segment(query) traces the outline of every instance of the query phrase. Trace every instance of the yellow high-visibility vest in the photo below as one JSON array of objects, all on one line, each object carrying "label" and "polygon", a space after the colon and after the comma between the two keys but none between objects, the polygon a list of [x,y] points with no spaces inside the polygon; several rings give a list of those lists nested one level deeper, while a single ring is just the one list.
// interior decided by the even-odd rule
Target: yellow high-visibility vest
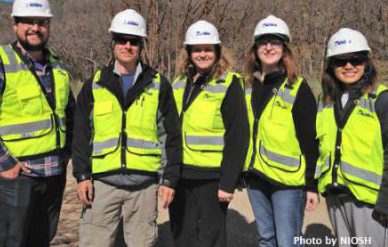
[{"label": "yellow high-visibility vest", "polygon": [[[375,204],[382,179],[383,165],[384,166],[382,136],[380,122],[375,110],[375,103],[378,96],[382,91],[387,90],[387,86],[379,85],[376,91],[371,94],[366,94],[356,101],[356,105],[349,117],[343,129],[339,129],[335,120],[333,103],[325,104],[320,101],[317,118],[317,137],[320,142],[319,147],[320,155],[317,164],[315,175],[318,180],[318,189],[321,193],[325,192],[328,185],[336,183],[346,186],[358,200],[371,204]],[[338,164],[335,164],[335,158],[336,152],[339,152],[340,158]],[[337,180],[333,181],[332,175],[334,169],[337,174]],[[341,141],[336,143],[338,134]]]},{"label": "yellow high-visibility vest", "polygon": [[[157,122],[157,115],[159,100],[160,78],[160,74],[157,74],[151,83],[147,85],[146,89],[140,96],[127,110],[123,110],[117,98],[106,88],[98,84],[100,77],[100,70],[94,76],[92,88],[94,100],[93,113],[93,134],[92,172],[93,174],[117,170],[121,168],[152,172],[157,172],[161,165],[161,152],[162,144],[158,142]],[[121,155],[124,153],[126,157],[126,163],[122,164]],[[122,138],[125,138],[126,147],[122,145]]]},{"label": "yellow high-visibility vest", "polygon": [[27,66],[13,49],[11,45],[0,46],[0,56],[4,66],[6,81],[6,85],[0,101],[0,136],[2,141],[12,155],[19,159],[24,157],[42,154],[64,148],[66,135],[66,122],[65,109],[67,105],[70,91],[70,81],[68,73],[60,61],[56,57],[51,54],[49,58],[53,68],[53,86],[55,102],[55,110],[51,108],[37,79]]}]

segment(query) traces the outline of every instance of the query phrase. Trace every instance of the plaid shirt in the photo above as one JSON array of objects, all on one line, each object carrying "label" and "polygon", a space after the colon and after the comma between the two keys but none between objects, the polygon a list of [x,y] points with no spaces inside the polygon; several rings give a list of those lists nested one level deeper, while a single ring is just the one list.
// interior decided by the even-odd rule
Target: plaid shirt
[{"label": "plaid shirt", "polygon": [[[23,173],[24,175],[34,177],[47,177],[51,176],[58,175],[64,172],[64,167],[61,163],[61,157],[57,155],[52,155],[41,158],[30,160],[24,162],[31,167],[31,173],[27,174]],[[39,82],[44,88],[48,95],[48,100],[50,101],[54,99],[52,88],[52,84],[51,78],[52,68],[50,64],[37,62],[33,61],[29,56],[28,53],[23,53],[33,65],[36,73],[38,76],[40,81]],[[0,171],[4,171],[9,169],[13,167],[16,163],[17,159],[10,154],[4,144],[0,142]],[[0,98],[4,90],[5,84],[5,73],[3,64],[0,58]]]}]

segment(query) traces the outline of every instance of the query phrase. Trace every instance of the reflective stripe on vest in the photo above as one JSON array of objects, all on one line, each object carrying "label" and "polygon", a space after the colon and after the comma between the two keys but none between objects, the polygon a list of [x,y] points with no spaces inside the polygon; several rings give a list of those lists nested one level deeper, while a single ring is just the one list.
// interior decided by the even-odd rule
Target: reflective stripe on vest
[{"label": "reflective stripe on vest", "polygon": [[[255,170],[263,174],[270,179],[282,184],[289,186],[301,186],[305,184],[305,171],[306,167],[304,154],[302,155],[296,135],[292,112],[293,106],[303,78],[298,77],[296,82],[291,85],[285,80],[278,90],[273,91],[273,96],[264,109],[259,119],[255,121],[251,103],[251,90],[246,90],[246,99],[248,106],[248,110],[251,134],[250,149],[245,163],[244,170]],[[256,140],[253,140],[253,133],[257,131]]]},{"label": "reflective stripe on vest", "polygon": [[22,158],[22,157],[43,154],[64,147],[66,134],[66,125],[65,111],[70,91],[70,84],[69,75],[58,60],[49,53],[49,60],[53,68],[53,86],[55,98],[55,111],[52,110],[46,99],[39,83],[36,78],[19,56],[13,49],[11,45],[0,46],[0,56],[4,66],[6,80],[7,82],[2,96],[2,100],[0,104],[0,132],[1,138],[7,148],[15,157]]},{"label": "reflective stripe on vest", "polygon": [[221,110],[221,106],[227,91],[232,82],[234,77],[239,79],[242,77],[238,74],[233,72],[229,72],[218,79],[214,79],[204,85],[201,91],[184,113],[182,110],[183,106],[183,97],[186,85],[187,77],[185,76],[176,79],[172,85],[174,93],[174,96],[178,111],[181,116],[182,122],[183,150],[183,163],[190,166],[220,168],[222,157],[222,152],[224,145],[224,137],[225,129],[222,118]]},{"label": "reflective stripe on vest", "polygon": [[[157,116],[160,85],[160,76],[158,73],[153,81],[147,86],[145,90],[131,106],[126,111],[122,111],[120,104],[114,95],[108,90],[97,83],[101,77],[99,70],[95,75],[92,86],[94,99],[94,106],[92,111],[94,132],[92,162],[92,174],[112,171],[122,168],[152,172],[157,172],[161,164],[161,149],[164,145],[158,142],[157,128]],[[126,147],[122,147],[122,132],[126,132]],[[122,152],[125,152],[125,164],[122,164]],[[122,118],[125,117],[126,126],[122,126]]]},{"label": "reflective stripe on vest", "polygon": [[[329,104],[320,103],[317,119],[317,137],[320,142],[320,156],[316,167],[315,178],[318,178],[318,188],[321,193],[326,192],[326,186],[335,182],[347,187],[358,200],[371,204],[376,203],[379,188],[382,180],[383,164],[383,150],[381,129],[380,122],[376,113],[375,107],[375,103],[378,96],[382,91],[387,90],[386,86],[379,85],[376,91],[371,94],[363,95],[360,99],[355,101],[356,105],[349,117],[342,131],[339,131],[335,120],[333,103]],[[337,171],[337,180],[333,181],[332,175],[334,167],[334,159],[337,145],[339,146],[338,151],[340,159]],[[338,144],[336,143],[337,137],[337,133],[340,133],[342,142]],[[370,97],[373,93],[376,97]]]}]

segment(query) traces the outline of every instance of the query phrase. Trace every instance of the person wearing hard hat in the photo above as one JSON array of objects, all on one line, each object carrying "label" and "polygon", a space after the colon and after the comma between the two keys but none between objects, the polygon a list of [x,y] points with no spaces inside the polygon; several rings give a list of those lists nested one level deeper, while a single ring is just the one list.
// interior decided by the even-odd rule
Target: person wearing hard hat
[{"label": "person wearing hard hat", "polygon": [[243,165],[248,144],[248,123],[241,75],[231,71],[232,65],[232,60],[225,47],[221,43],[217,29],[214,25],[204,20],[200,20],[191,25],[187,30],[183,48],[177,62],[177,78],[172,85],[177,106],[182,126],[183,162],[180,180],[177,187],[176,197],[170,207],[170,219],[173,238],[176,246],[226,247],[226,232],[225,221],[227,208],[232,198]]},{"label": "person wearing hard hat", "polygon": [[289,46],[291,36],[288,25],[281,19],[271,15],[259,21],[255,28],[253,36],[253,43],[248,51],[244,66],[244,74],[246,82],[246,97],[250,126],[250,146],[244,168],[248,194],[255,218],[258,234],[258,246],[277,246],[281,247],[292,246],[303,246],[301,242],[294,240],[302,238],[302,229],[304,214],[304,210],[310,211],[314,210],[318,202],[317,188],[314,174],[318,152],[318,143],[316,139],[315,119],[317,114],[315,98],[305,79],[298,75],[292,52]]},{"label": "person wearing hard hat", "polygon": [[13,26],[16,36],[16,41],[10,44],[0,46],[0,177],[0,246],[48,246],[55,235],[61,207],[66,178],[66,168],[70,155],[71,147],[72,120],[75,105],[75,101],[71,92],[69,74],[59,57],[51,50],[46,47],[50,32],[50,25],[52,14],[48,0],[15,0],[12,9]]},{"label": "person wearing hard hat", "polygon": [[[370,57],[371,50],[365,37],[358,31],[347,28],[342,28],[329,38],[327,49],[325,69],[322,81],[322,93],[319,103],[319,110],[317,118],[317,135],[320,141],[319,150],[320,154],[315,175],[319,179],[318,189],[326,198],[330,218],[334,232],[338,238],[344,240],[356,237],[363,237],[369,246],[383,247],[388,245],[387,233],[388,203],[388,88],[378,83],[376,69]],[[339,246],[350,246],[351,243],[345,241]]]},{"label": "person wearing hard hat", "polygon": [[122,218],[124,237],[127,246],[154,246],[157,238],[157,191],[161,199],[162,206],[166,208],[173,199],[175,185],[179,175],[179,166],[182,157],[180,126],[171,86],[168,80],[158,72],[143,62],[140,56],[147,36],[145,19],[133,9],[128,9],[116,14],[113,19],[109,31],[112,36],[113,58],[107,66],[96,72],[92,81],[85,83],[78,97],[74,128],[73,155],[74,174],[78,183],[78,197],[84,205],[80,223],[80,246],[113,246],[119,223]]}]

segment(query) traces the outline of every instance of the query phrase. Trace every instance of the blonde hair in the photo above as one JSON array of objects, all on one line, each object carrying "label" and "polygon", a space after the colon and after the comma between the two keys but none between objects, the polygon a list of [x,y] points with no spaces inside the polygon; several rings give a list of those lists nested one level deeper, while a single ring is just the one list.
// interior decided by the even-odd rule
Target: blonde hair
[{"label": "blonde hair", "polygon": [[[216,56],[219,57],[219,58],[213,66],[211,73],[208,78],[211,80],[212,79],[221,77],[225,72],[231,70],[234,66],[235,63],[229,51],[226,47],[222,47],[218,46],[219,47],[218,49],[216,45]],[[188,67],[195,67],[195,66],[192,62],[188,53],[188,49],[186,48],[182,48],[179,53],[176,64],[176,73],[174,73],[178,76],[182,76],[185,74]]]},{"label": "blonde hair", "polygon": [[[251,87],[254,77],[254,73],[257,71],[261,71],[261,64],[260,60],[259,60],[256,55],[257,50],[257,46],[258,45],[254,44],[248,49],[246,57],[243,67],[243,71],[245,82],[247,87]],[[289,83],[292,84],[296,82],[297,76],[297,67],[294,60],[293,55],[291,50],[286,43],[283,43],[283,55],[278,65],[280,67],[286,71],[287,77]]]}]

